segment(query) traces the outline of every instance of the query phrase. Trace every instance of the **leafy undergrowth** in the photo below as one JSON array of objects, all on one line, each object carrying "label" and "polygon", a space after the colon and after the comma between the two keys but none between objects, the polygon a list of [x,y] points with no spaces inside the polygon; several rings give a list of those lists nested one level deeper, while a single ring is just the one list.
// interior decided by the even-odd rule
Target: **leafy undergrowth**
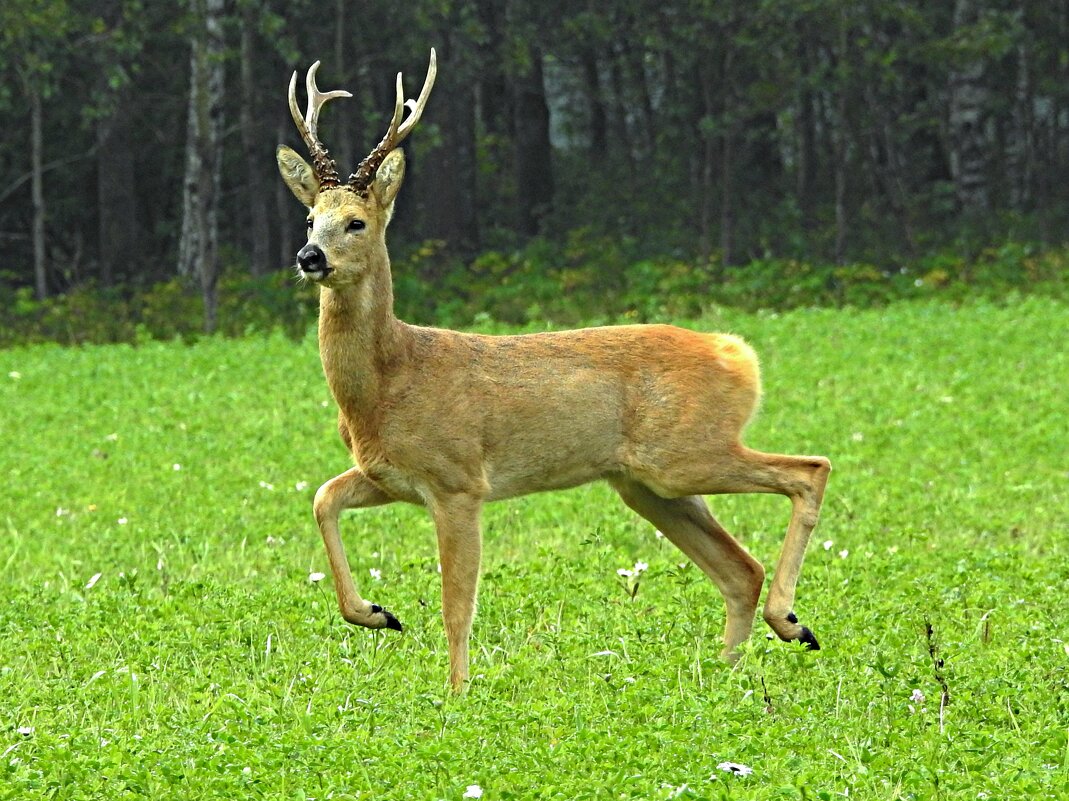
[{"label": "leafy undergrowth", "polygon": [[[766,399],[748,441],[765,450],[828,454],[836,467],[803,574],[796,609],[824,646],[818,653],[768,639],[761,620],[735,670],[717,660],[724,608],[712,584],[601,485],[492,505],[485,514],[485,568],[473,645],[473,682],[462,698],[448,695],[434,534],[422,510],[398,505],[348,514],[342,524],[354,572],[366,596],[391,608],[407,627],[402,635],[354,629],[339,619],[309,505],[317,484],[347,466],[312,339],[260,338],[66,349],[48,345],[0,352],[1,467],[7,478],[0,542],[0,799],[462,799],[580,799],[1069,798],[1069,647],[1063,594],[1069,583],[1065,402],[1067,308],[1054,301],[1031,299],[1005,305],[896,304],[879,311],[799,311],[778,315],[731,314],[690,324],[745,334],[763,356]],[[738,496],[710,499],[719,518],[772,570],[790,509],[782,498]],[[633,599],[616,569],[647,562]]]}]

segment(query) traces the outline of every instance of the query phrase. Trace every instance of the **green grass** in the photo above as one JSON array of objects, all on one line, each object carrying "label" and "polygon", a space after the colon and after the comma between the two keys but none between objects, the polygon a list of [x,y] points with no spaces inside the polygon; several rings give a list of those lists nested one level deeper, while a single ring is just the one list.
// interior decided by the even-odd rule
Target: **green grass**
[{"label": "green grass", "polygon": [[[1069,308],[1034,298],[996,306],[895,305],[878,311],[799,311],[779,316],[729,314],[693,324],[743,333],[763,355],[766,398],[748,443],[765,450],[828,454],[835,466],[823,515],[803,570],[797,610],[825,647],[815,654],[768,638],[762,621],[735,670],[717,661],[724,607],[714,587],[601,485],[492,505],[486,512],[484,574],[473,642],[473,681],[466,696],[448,696],[434,535],[423,510],[399,505],[345,515],[343,529],[357,581],[367,597],[392,609],[407,627],[402,635],[354,629],[339,619],[328,579],[311,584],[309,573],[329,570],[310,512],[315,486],[348,466],[312,339],[297,344],[281,337],[70,349],[42,346],[0,352],[0,474],[6,476],[0,540],[0,799],[460,799],[476,783],[486,799],[1069,798],[1069,588],[1067,423]],[[739,496],[710,499],[718,516],[771,571],[790,512],[783,498]],[[650,564],[632,601],[615,571],[640,559]],[[745,763],[753,774],[739,777],[718,769],[719,762]]]}]

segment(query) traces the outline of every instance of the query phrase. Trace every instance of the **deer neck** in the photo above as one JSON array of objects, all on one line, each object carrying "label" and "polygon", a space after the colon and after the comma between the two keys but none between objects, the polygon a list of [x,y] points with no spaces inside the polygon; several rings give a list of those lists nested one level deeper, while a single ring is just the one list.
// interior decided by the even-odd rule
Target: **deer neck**
[{"label": "deer neck", "polygon": [[345,415],[353,420],[365,418],[374,413],[383,390],[386,374],[404,351],[404,336],[406,328],[394,315],[392,285],[388,256],[383,252],[370,264],[365,277],[355,284],[333,288],[322,287],[320,293],[320,310],[318,332],[321,359],[326,377],[334,398]]}]

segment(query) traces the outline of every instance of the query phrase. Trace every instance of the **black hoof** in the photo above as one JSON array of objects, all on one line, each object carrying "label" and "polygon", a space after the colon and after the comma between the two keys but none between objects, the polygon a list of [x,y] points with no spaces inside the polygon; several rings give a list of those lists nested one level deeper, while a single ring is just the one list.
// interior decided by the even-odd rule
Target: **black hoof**
[{"label": "black hoof", "polygon": [[798,641],[806,645],[807,649],[813,651],[820,650],[820,646],[817,640],[811,631],[807,627],[803,626],[802,631],[798,638]]},{"label": "black hoof", "polygon": [[386,628],[398,631],[403,631],[402,625],[394,615],[388,611],[383,610],[386,620],[385,628]]}]

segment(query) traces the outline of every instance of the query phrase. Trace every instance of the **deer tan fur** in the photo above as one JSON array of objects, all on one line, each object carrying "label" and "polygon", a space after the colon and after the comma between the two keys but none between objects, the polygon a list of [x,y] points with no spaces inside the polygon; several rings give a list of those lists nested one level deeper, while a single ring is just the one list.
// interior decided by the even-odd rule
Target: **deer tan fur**
[{"label": "deer tan fur", "polygon": [[810,534],[817,521],[830,464],[824,457],[765,454],[744,447],[740,436],[760,401],[758,357],[742,339],[729,334],[700,333],[665,325],[635,325],[516,336],[487,336],[409,325],[394,317],[391,274],[385,234],[404,173],[404,153],[395,149],[385,157],[365,195],[340,186],[321,189],[314,169],[289,148],[279,147],[278,163],[284,181],[309,211],[309,238],[298,259],[303,274],[320,285],[319,345],[324,372],[339,409],[339,429],[356,465],[323,485],[315,495],[314,512],[324,540],[343,617],[351,623],[374,628],[401,628],[393,614],[361,597],[353,583],[339,533],[340,511],[402,501],[427,507],[436,527],[442,573],[442,605],[453,688],[460,689],[468,676],[468,647],[475,607],[481,550],[480,511],[485,502],[605,479],[628,505],[660,530],[707,574],[724,596],[727,616],[723,654],[730,660],[750,633],[764,580],[764,568],[715,519],[700,496],[721,493],[780,493],[792,500],[792,515],[764,610],[765,619],[780,638],[819,647],[810,630],[799,624],[792,611],[797,580]]}]

